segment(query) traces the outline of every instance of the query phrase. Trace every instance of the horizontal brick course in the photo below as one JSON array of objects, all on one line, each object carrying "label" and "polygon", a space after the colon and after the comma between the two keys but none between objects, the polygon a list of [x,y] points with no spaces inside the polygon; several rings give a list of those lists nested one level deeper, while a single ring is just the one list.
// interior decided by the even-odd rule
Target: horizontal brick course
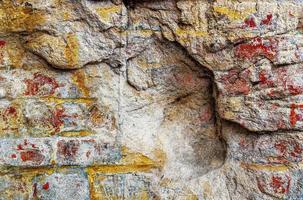
[{"label": "horizontal brick course", "polygon": [[99,105],[94,99],[51,99],[20,99],[12,100],[0,99],[0,131],[1,129],[0,137],[20,137],[29,135],[33,137],[41,137],[57,135],[63,135],[67,132],[75,132],[84,131],[93,133],[99,131],[117,132],[116,120],[111,110],[107,107]]},{"label": "horizontal brick course", "polygon": [[31,167],[57,165],[71,165],[86,166],[94,164],[96,165],[113,164],[118,162],[121,158],[121,148],[112,141],[109,142],[97,137],[70,138],[61,137],[55,138],[37,138],[15,139],[4,139],[0,141],[0,167],[18,166],[19,167]]}]

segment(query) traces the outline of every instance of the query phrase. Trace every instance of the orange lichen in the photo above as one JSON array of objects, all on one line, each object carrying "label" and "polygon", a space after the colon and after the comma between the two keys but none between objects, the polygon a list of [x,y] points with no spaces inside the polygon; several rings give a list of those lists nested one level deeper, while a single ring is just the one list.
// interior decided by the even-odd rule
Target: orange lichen
[{"label": "orange lichen", "polygon": [[48,97],[41,97],[41,99],[47,102],[52,103],[60,104],[69,102],[70,103],[82,103],[90,105],[91,104],[95,102],[97,100],[94,98],[64,98]]},{"label": "orange lichen", "polygon": [[89,89],[86,85],[86,81],[87,79],[86,75],[83,70],[77,70],[76,72],[75,70],[75,74],[74,72],[72,78],[73,84],[74,82],[77,86],[77,88],[79,88],[81,92],[83,97],[88,97],[89,95]]},{"label": "orange lichen", "polygon": [[68,33],[66,37],[66,46],[64,52],[64,53],[67,63],[68,68],[77,68],[77,67],[79,64],[79,43],[77,37],[74,33]]},{"label": "orange lichen", "polygon": [[241,163],[241,167],[246,169],[255,170],[273,171],[285,171],[289,170],[289,167],[286,165],[279,165],[263,164],[253,164],[245,163]]},{"label": "orange lichen", "polygon": [[23,47],[16,41],[9,41],[7,45],[5,49],[6,49],[7,54],[9,58],[11,68],[12,67],[22,67],[23,63],[23,59],[25,56],[25,51]]},{"label": "orange lichen", "polygon": [[0,6],[0,32],[5,32],[3,33],[12,32],[17,32],[26,31],[31,32],[38,26],[43,24],[46,20],[45,14],[43,11],[37,10],[33,10],[32,8],[23,6],[24,5],[16,5],[15,6],[14,1],[8,0],[2,0]]},{"label": "orange lichen", "polygon": [[67,131],[59,133],[58,135],[65,137],[81,137],[93,135],[94,133],[89,131],[83,130],[81,131]]},{"label": "orange lichen", "polygon": [[101,19],[107,22],[109,21],[112,15],[117,13],[117,14],[121,12],[122,7],[118,5],[119,6],[115,5],[112,5],[114,6],[103,7],[97,8],[96,11]]}]

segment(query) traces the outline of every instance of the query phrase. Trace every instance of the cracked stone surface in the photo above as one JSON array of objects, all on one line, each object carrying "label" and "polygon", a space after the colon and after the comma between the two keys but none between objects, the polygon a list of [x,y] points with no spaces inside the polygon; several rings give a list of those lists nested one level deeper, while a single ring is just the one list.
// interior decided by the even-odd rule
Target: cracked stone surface
[{"label": "cracked stone surface", "polygon": [[51,200],[88,199],[96,200],[123,199],[152,199],[251,200],[302,199],[303,115],[303,0],[297,0],[142,0],[1,0],[0,5],[0,199],[47,199]]}]

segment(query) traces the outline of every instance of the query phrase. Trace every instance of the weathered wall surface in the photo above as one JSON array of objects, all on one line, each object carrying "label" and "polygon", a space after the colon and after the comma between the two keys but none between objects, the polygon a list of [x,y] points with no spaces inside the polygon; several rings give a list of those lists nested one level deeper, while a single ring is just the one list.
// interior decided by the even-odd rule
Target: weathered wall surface
[{"label": "weathered wall surface", "polygon": [[302,102],[303,92],[303,1],[299,0],[149,0],[48,0],[1,0],[0,6],[0,199],[49,199],[53,200],[118,199],[159,199],[246,200],[281,199],[298,200],[303,198],[303,156],[303,106]]}]

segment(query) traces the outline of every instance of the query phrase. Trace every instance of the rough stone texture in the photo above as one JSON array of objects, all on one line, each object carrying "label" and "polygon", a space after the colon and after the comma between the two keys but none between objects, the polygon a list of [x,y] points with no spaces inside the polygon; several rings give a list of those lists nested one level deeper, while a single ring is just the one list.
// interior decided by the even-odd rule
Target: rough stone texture
[{"label": "rough stone texture", "polygon": [[46,199],[75,200],[142,199],[261,200],[281,199],[298,200],[303,198],[302,178],[303,140],[301,132],[303,128],[303,32],[303,0],[297,0],[148,0],[1,0],[0,6],[0,199]]}]

